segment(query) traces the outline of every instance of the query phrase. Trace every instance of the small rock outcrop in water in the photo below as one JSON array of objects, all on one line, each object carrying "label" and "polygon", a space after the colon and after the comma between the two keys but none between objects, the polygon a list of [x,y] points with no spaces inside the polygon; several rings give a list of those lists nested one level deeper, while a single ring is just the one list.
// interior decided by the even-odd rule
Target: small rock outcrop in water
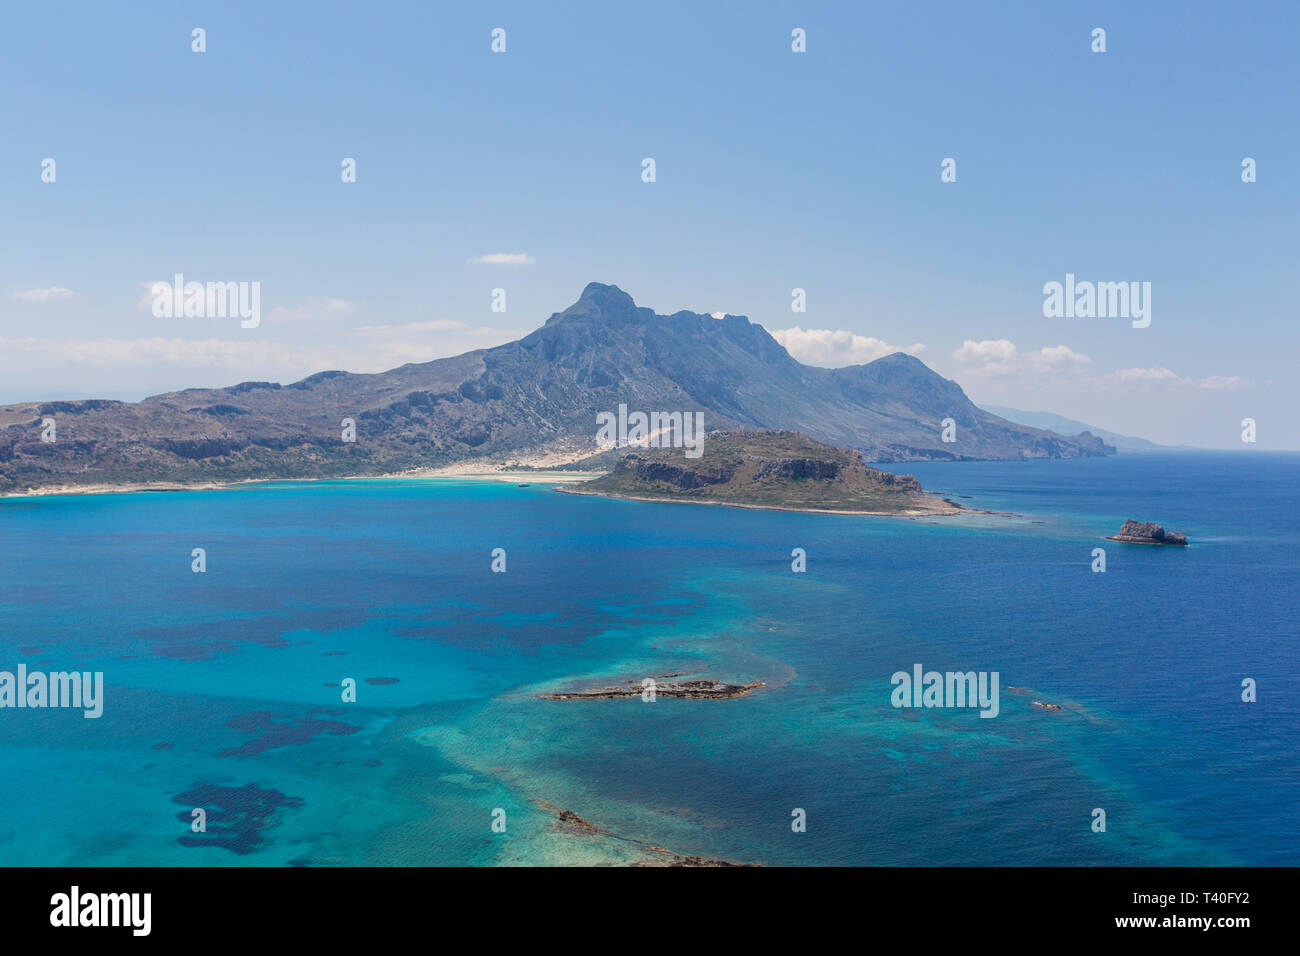
[{"label": "small rock outcrop in water", "polygon": [[595,825],[585,820],[575,813],[569,810],[561,810],[558,814],[558,818],[560,822],[570,827],[578,830],[587,832],[609,834],[610,831]]},{"label": "small rock outcrop in water", "polygon": [[1167,531],[1160,525],[1150,522],[1140,522],[1130,519],[1126,521],[1118,534],[1107,539],[1121,542],[1132,543],[1166,545],[1186,546],[1188,542],[1184,534]]},{"label": "small rock outcrop in water", "polygon": [[575,812],[557,807],[545,801],[534,798],[534,802],[557,817],[557,829],[569,834],[584,837],[605,837],[617,844],[628,844],[638,848],[644,857],[629,864],[636,867],[753,867],[758,865],[716,858],[682,854],[668,848],[633,838],[616,834],[584,819]]},{"label": "small rock outcrop in water", "polygon": [[676,855],[674,860],[664,865],[671,867],[756,867],[756,864],[732,862],[726,860],[693,856],[684,856]]},{"label": "small rock outcrop in water", "polygon": [[[689,680],[658,683],[653,691],[658,697],[704,699],[727,699],[745,696],[757,688],[764,686],[763,682],[733,684],[710,680]],[[607,699],[641,697],[644,689],[642,683],[636,680],[626,680],[623,685],[610,685],[590,689],[549,693],[540,695],[543,699],[552,700]]]}]

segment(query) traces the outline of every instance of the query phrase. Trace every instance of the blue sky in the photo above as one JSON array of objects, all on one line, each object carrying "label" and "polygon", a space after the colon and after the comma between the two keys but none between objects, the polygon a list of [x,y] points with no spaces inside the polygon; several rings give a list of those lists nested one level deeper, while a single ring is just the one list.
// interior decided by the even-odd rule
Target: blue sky
[{"label": "blue sky", "polygon": [[[531,331],[593,280],[617,284],[656,311],[727,311],[751,316],[813,365],[852,364],[901,347],[962,384],[976,401],[1053,412],[1164,442],[1240,448],[1240,419],[1257,419],[1260,448],[1300,448],[1296,305],[1298,7],[1294,4],[1107,3],[659,4],[65,4],[13,7],[0,38],[0,187],[8,242],[0,266],[0,401],[67,396],[136,397],[173,388],[260,379],[289,381],[331,366],[366,372],[503,342]],[[260,281],[263,321],[255,330],[222,318],[154,318],[146,285],[179,272],[196,281]],[[1044,318],[1042,285],[1071,273],[1090,280],[1152,283],[1152,325],[1135,330],[1127,320]],[[471,262],[497,253],[527,256],[522,265]],[[357,183],[340,182],[342,158],[357,159]],[[807,53],[790,51],[792,28],[807,30]],[[957,182],[939,182],[944,157],[957,160]],[[1242,158],[1257,160],[1258,182],[1241,182]],[[207,53],[191,53],[192,28],[206,29]],[[790,311],[792,288],[807,290],[807,312]],[[492,28],[506,29],[506,53],[490,52]],[[1093,28],[1106,29],[1107,52],[1090,52]],[[642,158],[656,159],[657,182],[641,182]],[[507,290],[507,311],[491,312],[491,289]],[[56,182],[41,182],[43,158],[56,159]]]}]

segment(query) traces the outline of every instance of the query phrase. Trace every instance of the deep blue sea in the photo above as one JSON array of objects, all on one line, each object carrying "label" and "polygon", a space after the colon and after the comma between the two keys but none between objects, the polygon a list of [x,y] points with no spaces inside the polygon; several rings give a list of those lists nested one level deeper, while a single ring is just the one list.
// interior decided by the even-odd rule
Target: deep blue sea
[{"label": "deep blue sea", "polygon": [[[895,467],[971,507],[1015,514],[916,519],[814,515],[565,496],[546,484],[447,479],[269,483],[222,490],[0,499],[0,669],[103,671],[106,689],[101,719],[70,710],[0,709],[0,864],[300,865],[617,863],[645,858],[646,848],[774,864],[1300,864],[1300,625],[1300,455],[1245,452],[1127,455],[1100,460],[917,464]],[[1000,715],[982,720],[974,708],[894,709],[890,675],[919,663],[926,669],[999,672]],[[744,699],[547,701],[539,692],[675,672],[768,685]],[[1156,521],[1190,537],[1186,550],[1105,542],[1127,518]],[[583,836],[557,826],[554,808],[567,808],[611,833]],[[791,571],[791,549],[806,550],[807,572]],[[207,832],[192,832],[192,809],[207,811]],[[192,549],[206,549],[206,572],[191,571]],[[506,572],[491,572],[494,548],[506,550]],[[1242,702],[1243,679],[1255,680],[1258,700]],[[1106,549],[1106,573],[1091,570],[1096,547]],[[356,702],[342,700],[345,678],[356,681]],[[1093,832],[1095,808],[1106,811],[1106,832]]]}]

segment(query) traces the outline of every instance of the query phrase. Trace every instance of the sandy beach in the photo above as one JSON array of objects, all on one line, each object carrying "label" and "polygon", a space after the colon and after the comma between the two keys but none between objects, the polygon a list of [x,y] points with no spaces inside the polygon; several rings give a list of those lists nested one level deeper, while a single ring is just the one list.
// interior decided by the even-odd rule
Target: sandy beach
[{"label": "sandy beach", "polygon": [[165,482],[155,483],[56,485],[0,493],[0,498],[32,498],[57,496],[225,490],[251,485],[283,482],[318,481],[440,480],[479,481],[524,484],[565,484],[589,480],[604,474],[599,472],[571,472],[559,470],[520,471],[488,470],[479,462],[473,466],[463,464],[434,469],[423,469],[391,474],[344,476],[324,478],[276,478],[185,484]]}]

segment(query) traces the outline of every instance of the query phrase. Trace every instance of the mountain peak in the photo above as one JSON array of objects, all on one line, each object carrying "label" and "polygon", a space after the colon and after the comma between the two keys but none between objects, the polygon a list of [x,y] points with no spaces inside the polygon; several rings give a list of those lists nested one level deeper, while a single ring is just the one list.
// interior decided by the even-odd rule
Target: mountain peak
[{"label": "mountain peak", "polygon": [[591,282],[586,285],[577,301],[561,312],[553,314],[546,325],[573,318],[611,322],[624,322],[640,320],[642,314],[653,315],[652,310],[638,308],[630,295],[615,285],[596,282]]},{"label": "mountain peak", "polygon": [[607,284],[593,281],[588,283],[584,288],[582,293],[580,299],[591,297],[610,296],[621,297],[625,299],[629,302],[632,302],[631,297],[617,286],[612,284]]}]

